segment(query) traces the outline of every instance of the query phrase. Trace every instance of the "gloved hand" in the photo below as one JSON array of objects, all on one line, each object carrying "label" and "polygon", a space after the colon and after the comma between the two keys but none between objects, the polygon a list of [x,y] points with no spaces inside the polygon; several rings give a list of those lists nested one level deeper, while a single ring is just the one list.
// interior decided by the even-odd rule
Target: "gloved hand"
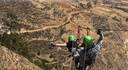
[{"label": "gloved hand", "polygon": [[51,48],[55,47],[55,44],[54,43],[50,43],[48,47],[51,49]]},{"label": "gloved hand", "polygon": [[99,35],[102,34],[102,29],[98,29],[97,31],[97,35],[98,33]]}]

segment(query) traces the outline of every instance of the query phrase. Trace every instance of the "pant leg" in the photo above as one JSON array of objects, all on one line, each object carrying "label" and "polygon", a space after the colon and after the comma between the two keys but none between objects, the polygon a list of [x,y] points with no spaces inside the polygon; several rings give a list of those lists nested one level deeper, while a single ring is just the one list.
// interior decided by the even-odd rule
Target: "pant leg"
[{"label": "pant leg", "polygon": [[86,62],[85,64],[86,57],[85,52],[84,50],[80,52],[79,61],[79,65],[80,69],[85,67]]},{"label": "pant leg", "polygon": [[75,67],[78,68],[79,59],[78,58],[80,57],[75,57],[74,59],[75,63]]},{"label": "pant leg", "polygon": [[79,67],[78,70],[86,70],[87,66],[85,64],[85,67]]}]

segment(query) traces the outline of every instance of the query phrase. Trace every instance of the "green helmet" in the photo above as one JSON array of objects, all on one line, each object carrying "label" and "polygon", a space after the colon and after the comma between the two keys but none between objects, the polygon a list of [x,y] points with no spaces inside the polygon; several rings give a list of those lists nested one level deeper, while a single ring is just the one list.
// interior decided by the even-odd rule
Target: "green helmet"
[{"label": "green helmet", "polygon": [[93,40],[92,36],[87,35],[89,36],[84,36],[83,43],[87,46],[89,46],[93,44]]},{"label": "green helmet", "polygon": [[76,41],[76,37],[73,35],[69,35],[68,37],[68,41]]}]

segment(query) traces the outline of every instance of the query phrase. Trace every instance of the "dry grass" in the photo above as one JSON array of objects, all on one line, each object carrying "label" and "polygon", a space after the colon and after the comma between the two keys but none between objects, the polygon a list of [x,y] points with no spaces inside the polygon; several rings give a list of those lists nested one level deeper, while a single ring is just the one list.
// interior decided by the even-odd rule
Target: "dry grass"
[{"label": "dry grass", "polygon": [[[48,45],[50,41],[52,41],[58,43],[63,43],[64,40],[66,40],[68,34],[76,34],[77,26],[79,25],[92,28],[93,30],[91,33],[92,36],[97,39],[97,36],[95,30],[98,28],[105,28],[120,29],[124,29],[128,27],[128,26],[127,22],[123,20],[126,19],[127,12],[125,12],[125,16],[119,13],[118,9],[114,10],[110,7],[103,6],[99,6],[99,5],[92,8],[88,9],[81,7],[80,2],[75,2],[72,0],[68,2],[64,0],[66,2],[62,2],[58,0],[56,1],[58,2],[49,3],[49,0],[44,2],[43,0],[41,2],[39,1],[34,1],[30,2],[19,2],[15,3],[15,2],[10,3],[0,4],[0,11],[2,14],[0,20],[11,29],[8,30],[14,32],[14,37],[13,34],[9,35],[1,35],[1,39],[0,41],[3,46],[1,47],[0,56],[0,68],[6,69],[9,70],[40,70],[40,69],[49,70],[55,69],[56,70],[70,70],[72,66],[66,67],[62,65],[67,61],[69,57],[67,57],[69,54],[66,48],[58,49],[59,48],[48,49]],[[91,70],[127,70],[128,64],[128,56],[127,49],[128,51],[126,40],[127,42],[128,37],[126,32],[105,32],[104,31],[105,35],[104,47],[98,56],[97,59],[96,63],[91,67]],[[81,31],[82,35],[80,36],[86,35],[86,30],[82,29]],[[15,31],[16,32],[21,33],[15,35]],[[22,49],[20,51],[16,50],[18,49]],[[125,45],[123,44],[125,41]],[[81,4],[84,5],[86,4]]]}]

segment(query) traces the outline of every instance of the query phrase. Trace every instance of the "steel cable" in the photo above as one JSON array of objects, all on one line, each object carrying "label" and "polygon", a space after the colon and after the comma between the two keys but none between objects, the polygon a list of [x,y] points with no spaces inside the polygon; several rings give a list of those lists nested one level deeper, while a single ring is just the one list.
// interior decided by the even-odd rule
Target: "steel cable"
[{"label": "steel cable", "polygon": [[[106,29],[98,28],[101,29],[103,31],[128,31],[128,29],[119,29],[121,30],[117,29]],[[94,31],[94,30],[88,27],[86,27],[78,26],[83,29],[88,29]],[[97,28],[97,30],[98,30],[98,29]]]}]

